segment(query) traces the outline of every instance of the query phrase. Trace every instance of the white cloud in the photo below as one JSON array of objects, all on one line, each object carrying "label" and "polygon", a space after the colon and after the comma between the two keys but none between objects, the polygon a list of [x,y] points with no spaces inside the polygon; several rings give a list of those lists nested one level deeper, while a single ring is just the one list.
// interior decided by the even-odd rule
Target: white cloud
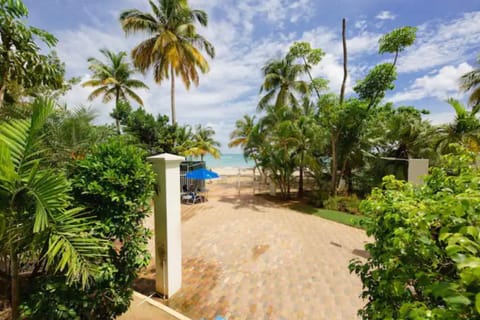
[{"label": "white cloud", "polygon": [[397,93],[387,100],[392,102],[411,101],[419,100],[428,97],[434,97],[443,100],[451,96],[458,98],[462,96],[458,89],[458,80],[460,76],[474,69],[467,63],[462,63],[457,66],[450,65],[443,67],[436,73],[417,78],[411,86],[402,92]]},{"label": "white cloud", "polygon": [[367,25],[367,20],[363,19],[359,20],[357,20],[354,24],[354,26],[355,28],[360,30],[363,31],[367,28],[368,24]]},{"label": "white cloud", "polygon": [[376,19],[383,20],[393,20],[397,17],[395,15],[388,11],[381,11],[376,17]]},{"label": "white cloud", "polygon": [[455,20],[437,24],[431,23],[427,23],[419,26],[416,43],[404,52],[400,54],[398,68],[398,72],[415,72],[425,70],[432,68],[459,61],[465,61],[471,49],[477,48],[480,41],[480,11],[463,14],[462,17]]},{"label": "white cloud", "polygon": [[431,124],[435,125],[439,125],[448,123],[452,122],[455,118],[455,112],[453,111],[449,111],[447,112],[432,113],[423,116],[424,119],[429,120]]}]

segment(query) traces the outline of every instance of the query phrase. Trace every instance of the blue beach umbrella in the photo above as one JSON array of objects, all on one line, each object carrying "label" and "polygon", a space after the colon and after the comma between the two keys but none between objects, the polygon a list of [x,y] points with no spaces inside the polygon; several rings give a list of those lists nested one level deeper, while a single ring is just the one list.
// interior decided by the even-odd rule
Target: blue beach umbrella
[{"label": "blue beach umbrella", "polygon": [[219,175],[217,173],[210,170],[204,168],[200,168],[189,172],[186,174],[186,178],[190,179],[203,180],[210,179],[219,178]]}]

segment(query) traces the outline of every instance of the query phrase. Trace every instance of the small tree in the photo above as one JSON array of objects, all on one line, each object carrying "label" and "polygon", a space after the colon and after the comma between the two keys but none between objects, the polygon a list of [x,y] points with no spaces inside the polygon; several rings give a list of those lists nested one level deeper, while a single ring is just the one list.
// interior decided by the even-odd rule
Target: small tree
[{"label": "small tree", "polygon": [[431,174],[426,177],[425,185],[418,189],[403,181],[396,180],[391,176],[384,178],[383,188],[375,189],[369,199],[361,203],[361,210],[370,219],[367,225],[367,234],[374,237],[375,241],[365,246],[371,257],[365,262],[357,260],[351,263],[350,270],[360,276],[364,287],[362,297],[367,299],[367,305],[358,313],[365,319],[480,319],[480,170],[475,164],[475,155],[457,148],[457,154],[445,156],[441,167],[433,168]]}]

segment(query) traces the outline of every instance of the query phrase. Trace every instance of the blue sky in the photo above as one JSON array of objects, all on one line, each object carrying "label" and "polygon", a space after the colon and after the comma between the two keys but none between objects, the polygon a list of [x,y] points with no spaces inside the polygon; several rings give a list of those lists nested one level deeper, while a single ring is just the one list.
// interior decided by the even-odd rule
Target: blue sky
[{"label": "blue sky", "polygon": [[[480,53],[480,0],[453,0],[338,0],[334,1],[302,0],[190,0],[191,7],[205,10],[209,15],[209,26],[198,30],[216,46],[217,56],[210,63],[210,73],[201,76],[199,88],[192,87],[188,93],[178,81],[177,90],[177,119],[180,124],[201,124],[213,126],[225,153],[239,151],[227,149],[228,136],[234,127],[234,122],[245,114],[254,114],[262,80],[260,68],[270,59],[282,56],[294,41],[310,41],[313,47],[321,47],[326,53],[324,59],[313,71],[314,75],[328,79],[331,92],[339,92],[342,77],[341,18],[347,18],[347,44],[349,52],[349,73],[347,93],[352,94],[352,87],[378,62],[390,60],[390,56],[377,54],[379,37],[395,28],[407,25],[418,27],[417,43],[399,56],[397,87],[385,97],[397,105],[410,105],[432,111],[428,118],[434,123],[443,123],[454,119],[451,109],[444,101],[447,97],[466,98],[457,89],[459,76],[477,67],[476,58]],[[68,75],[88,79],[87,58],[92,56],[100,58],[98,50],[102,48],[129,51],[141,40],[141,36],[125,37],[118,22],[119,12],[132,8],[148,10],[147,0],[24,0],[30,10],[29,23],[52,32],[59,40],[56,50],[66,64]],[[137,75],[149,85],[150,90],[139,92],[145,102],[145,108],[150,112],[170,115],[169,82],[154,84],[151,74]],[[70,107],[90,104],[99,114],[98,123],[112,122],[108,115],[113,105],[102,105],[100,100],[88,102],[89,89],[76,86],[64,98]]]}]

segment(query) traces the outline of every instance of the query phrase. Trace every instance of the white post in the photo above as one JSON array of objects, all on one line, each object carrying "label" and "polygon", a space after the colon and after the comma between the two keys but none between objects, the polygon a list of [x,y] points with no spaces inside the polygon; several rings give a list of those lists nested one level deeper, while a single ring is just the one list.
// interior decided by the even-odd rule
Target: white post
[{"label": "white post", "polygon": [[170,154],[165,153],[147,158],[152,163],[153,169],[156,174],[156,181],[154,199],[154,214],[155,228],[154,232],[155,242],[156,289],[157,292],[168,298],[181,288],[182,278],[181,228],[180,184],[180,174],[179,165],[185,158]]},{"label": "white post", "polygon": [[427,175],[428,173],[429,160],[427,159],[409,159],[408,162],[408,182],[409,182],[415,185],[419,185],[423,184],[423,176]]}]

